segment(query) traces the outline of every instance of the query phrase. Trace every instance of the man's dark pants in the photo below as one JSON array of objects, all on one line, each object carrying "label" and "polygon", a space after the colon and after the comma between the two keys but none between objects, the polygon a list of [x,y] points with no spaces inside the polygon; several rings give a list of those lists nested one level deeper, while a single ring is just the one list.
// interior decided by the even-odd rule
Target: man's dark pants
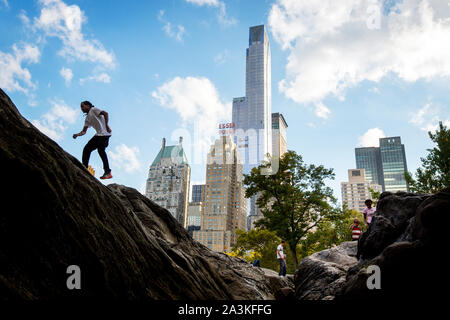
[{"label": "man's dark pants", "polygon": [[105,150],[109,143],[110,136],[99,136],[95,135],[94,137],[90,139],[86,145],[83,150],[82,161],[83,165],[87,168],[88,166],[90,155],[93,150],[97,149],[100,157],[103,163],[103,166],[105,173],[109,173],[111,171],[109,165],[108,159]]},{"label": "man's dark pants", "polygon": [[281,276],[286,276],[286,264],[285,260],[281,259],[278,259],[279,263],[280,263],[280,267],[279,274]]}]

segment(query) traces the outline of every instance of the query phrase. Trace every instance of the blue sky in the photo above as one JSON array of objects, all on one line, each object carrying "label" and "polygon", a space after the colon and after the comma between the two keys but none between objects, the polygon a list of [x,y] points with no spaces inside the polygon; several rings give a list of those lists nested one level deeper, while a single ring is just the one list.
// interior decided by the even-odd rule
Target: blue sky
[{"label": "blue sky", "polygon": [[[164,1],[58,0],[0,0],[0,86],[13,100],[22,114],[69,152],[80,159],[83,147],[94,131],[74,141],[71,136],[82,129],[83,117],[78,104],[89,99],[96,106],[109,112],[113,133],[108,150],[115,182],[133,187],[143,192],[149,166],[160,149],[162,137],[166,137],[169,145],[177,143],[179,134],[184,136],[186,152],[192,166],[192,183],[204,182],[207,145],[217,131],[218,122],[231,121],[231,100],[245,94],[245,51],[248,45],[248,28],[263,23],[268,27],[272,58],[272,112],[282,112],[288,124],[288,148],[302,155],[307,163],[321,164],[335,169],[336,179],[328,182],[340,200],[340,182],[347,181],[347,169],[355,168],[354,147],[375,145],[380,136],[400,136],[405,146],[409,172],[415,170],[431,145],[426,131],[435,128],[439,120],[450,126],[450,2],[445,0],[361,1],[357,0],[341,1],[235,0],[168,0]],[[94,152],[90,160],[97,172],[101,174],[101,160]],[[194,143],[194,136],[200,136],[199,142]]]}]

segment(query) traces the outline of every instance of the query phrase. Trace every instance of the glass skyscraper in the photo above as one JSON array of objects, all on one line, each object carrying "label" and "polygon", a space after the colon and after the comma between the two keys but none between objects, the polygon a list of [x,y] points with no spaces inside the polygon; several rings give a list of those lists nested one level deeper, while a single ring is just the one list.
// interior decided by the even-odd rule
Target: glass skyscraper
[{"label": "glass skyscraper", "polygon": [[381,161],[383,169],[384,183],[385,191],[389,191],[393,192],[400,191],[408,191],[407,183],[404,174],[407,170],[407,166],[404,146],[401,142],[401,138],[399,137],[380,138],[380,147]]},{"label": "glass skyscraper", "polygon": [[404,175],[405,171],[407,171],[407,165],[404,145],[401,142],[401,138],[397,136],[397,137],[380,138],[380,147],[355,148],[356,165],[358,169],[364,168],[366,172],[366,179],[371,183],[381,185],[383,191],[397,192],[398,191],[408,191],[408,187]]},{"label": "glass skyscraper", "polygon": [[192,188],[192,202],[202,202],[203,200],[203,194],[205,185],[203,184],[199,185],[193,185]]},{"label": "glass skyscraper", "polygon": [[[233,98],[232,121],[235,125],[235,142],[241,159],[243,163],[243,173],[248,174],[252,168],[258,166],[265,160],[265,156],[272,153],[272,128],[271,95],[271,57],[269,39],[264,25],[249,27],[249,46],[246,51],[246,84],[245,97]],[[257,215],[256,200],[254,196],[250,201],[250,215]]]}]

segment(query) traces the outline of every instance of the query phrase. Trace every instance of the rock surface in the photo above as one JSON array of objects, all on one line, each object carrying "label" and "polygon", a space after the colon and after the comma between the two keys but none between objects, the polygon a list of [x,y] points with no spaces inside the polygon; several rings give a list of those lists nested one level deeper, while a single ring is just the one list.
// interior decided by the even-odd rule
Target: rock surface
[{"label": "rock surface", "polygon": [[294,280],[295,286],[295,297],[299,300],[329,300],[334,299],[335,294],[345,281],[347,270],[351,267],[357,264],[356,254],[357,252],[357,242],[345,242],[335,247],[315,253],[301,260],[299,267],[295,274]]},{"label": "rock surface", "polygon": [[[294,286],[289,278],[280,278],[273,272],[252,266],[243,260],[211,251],[191,238],[169,213],[133,189],[115,184],[106,187],[89,174],[78,160],[64,151],[21,116],[7,95],[0,88],[0,160],[3,165],[1,190],[4,201],[0,217],[0,300],[44,300],[72,298],[86,299],[94,298],[147,299],[273,299],[276,291]],[[68,290],[66,283],[68,276],[67,267],[75,264],[81,268],[81,290]]]},{"label": "rock surface", "polygon": [[[360,260],[357,266],[349,269],[346,282],[336,296],[337,299],[382,299],[386,300],[399,299],[430,299],[436,301],[442,299],[443,289],[448,287],[449,282],[448,271],[443,261],[448,260],[448,222],[450,211],[450,188],[447,188],[433,195],[405,193],[399,192],[395,194],[386,192],[381,195],[373,221],[366,233],[362,235],[359,245]],[[367,273],[367,267],[374,264],[380,268],[381,290],[367,289],[367,279],[372,275]]]},{"label": "rock surface", "polygon": [[[392,301],[422,299],[437,301],[445,297],[445,291],[449,283],[447,265],[443,262],[448,260],[448,223],[450,212],[450,188],[447,188],[433,195],[398,192],[394,194],[387,192],[381,194],[376,213],[369,228],[360,238],[357,251],[358,263],[354,257],[355,243],[344,243],[337,247],[314,254],[302,260],[295,275],[296,299],[331,299],[340,300],[355,299]],[[379,267],[381,289],[368,289],[367,282],[372,273],[367,270],[372,264]],[[350,244],[351,250],[341,250]]]}]

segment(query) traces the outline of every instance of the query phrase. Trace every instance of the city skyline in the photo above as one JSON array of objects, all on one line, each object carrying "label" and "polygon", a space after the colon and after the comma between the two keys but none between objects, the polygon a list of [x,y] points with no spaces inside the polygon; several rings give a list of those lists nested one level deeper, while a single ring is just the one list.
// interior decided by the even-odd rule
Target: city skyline
[{"label": "city skyline", "polygon": [[[289,140],[287,148],[301,154],[307,163],[321,164],[335,170],[336,179],[327,183],[333,188],[336,198],[340,199],[340,182],[345,181],[348,168],[354,167],[354,147],[378,147],[379,137],[401,136],[405,148],[409,172],[414,172],[432,144],[426,134],[441,120],[448,126],[450,122],[449,103],[450,48],[445,37],[450,29],[450,23],[443,18],[450,16],[450,8],[435,1],[425,1],[428,6],[420,7],[420,1],[390,1],[388,5],[378,1],[344,4],[334,18],[320,14],[333,9],[333,0],[291,7],[287,1],[154,1],[150,3],[131,1],[126,4],[107,1],[18,1],[0,1],[0,87],[8,93],[23,116],[80,160],[83,143],[74,143],[71,135],[79,130],[83,120],[78,104],[86,99],[109,112],[113,134],[108,149],[115,182],[133,187],[144,193],[146,171],[160,148],[161,137],[167,137],[169,144],[175,144],[179,136],[185,136],[186,155],[192,166],[191,185],[205,182],[206,147],[210,144],[219,122],[230,122],[232,98],[245,95],[245,49],[248,45],[248,27],[266,24],[271,45],[272,67],[272,111],[282,113],[289,124]],[[379,25],[368,23],[367,8],[378,4],[381,12]],[[184,133],[189,133],[192,138],[196,136],[196,125],[201,145],[194,147]],[[92,158],[92,165],[97,172],[101,172],[101,162]],[[439,50],[426,42],[426,38],[441,45]],[[205,156],[196,159],[197,149]],[[410,47],[421,56],[410,54]],[[94,133],[89,130],[85,141]],[[412,13],[412,19],[407,18],[406,12]]]}]

